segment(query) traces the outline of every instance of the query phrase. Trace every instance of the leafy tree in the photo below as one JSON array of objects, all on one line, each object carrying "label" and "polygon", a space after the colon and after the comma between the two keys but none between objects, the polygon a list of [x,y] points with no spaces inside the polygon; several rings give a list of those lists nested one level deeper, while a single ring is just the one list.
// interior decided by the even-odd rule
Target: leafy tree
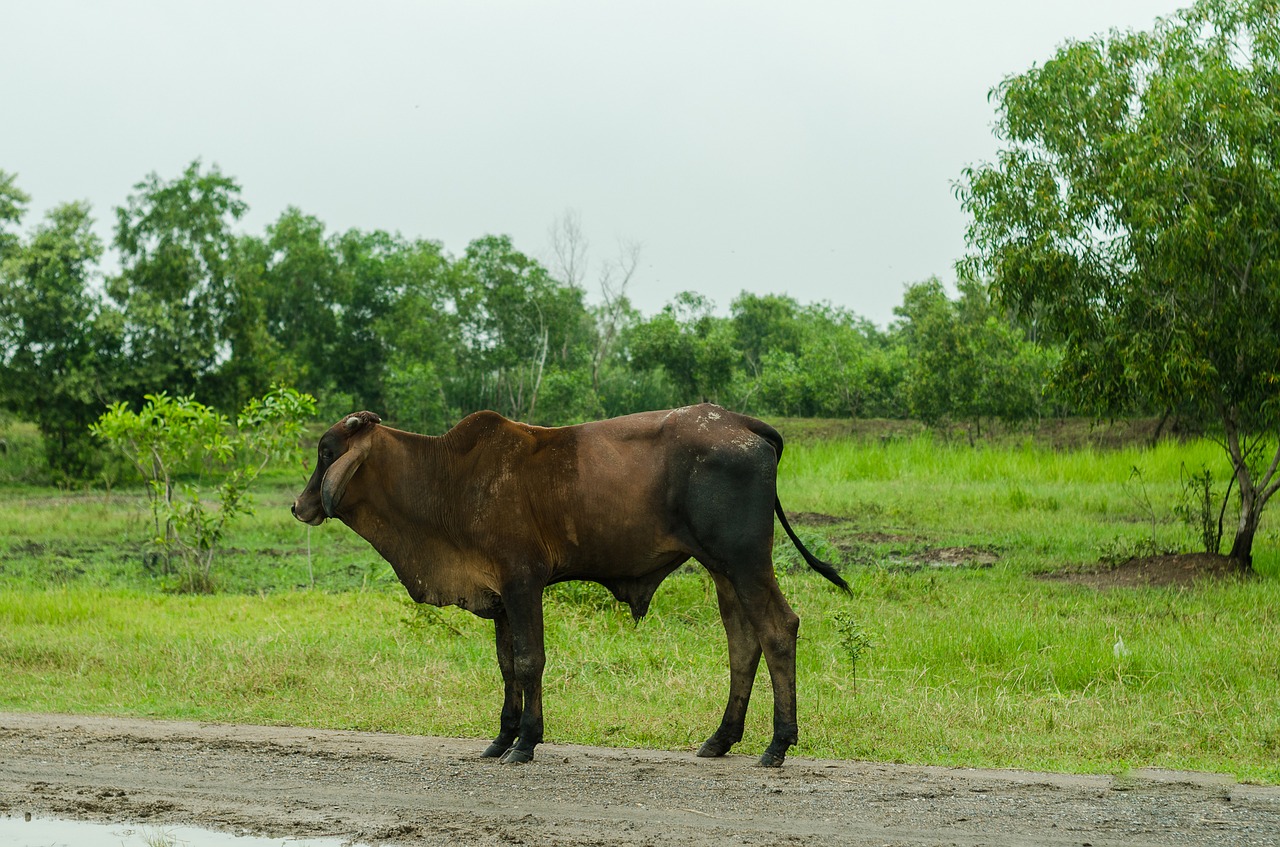
[{"label": "leafy tree", "polygon": [[[638,389],[641,393],[652,380],[631,370],[626,356],[626,337],[641,318],[627,296],[627,291],[640,266],[641,245],[619,239],[616,256],[599,262],[598,284],[601,302],[589,307],[591,325],[587,333],[590,352],[590,391],[584,390],[580,374],[572,367],[550,374],[555,384],[547,399],[548,405],[555,410],[555,421],[564,422],[609,414],[610,409],[652,408],[629,398]],[[589,245],[582,228],[580,216],[575,210],[567,210],[552,225],[548,234],[552,252],[551,271],[562,284],[581,291],[591,263]]]},{"label": "leafy tree", "polygon": [[713,315],[713,303],[704,296],[691,292],[681,292],[658,314],[636,327],[630,339],[633,366],[643,369],[661,368],[677,391],[678,402],[716,401],[721,393],[730,386],[740,354],[736,349],[733,326],[728,320]]},{"label": "leafy tree", "polygon": [[[784,415],[873,417],[901,415],[900,403],[896,401],[904,363],[895,360],[892,346],[874,325],[848,311],[823,304],[795,307],[784,324],[787,334],[774,343],[766,339],[757,343],[760,354],[757,382],[759,408]],[[750,341],[742,345],[750,350]]]},{"label": "leafy tree", "polygon": [[[212,565],[231,522],[239,515],[252,512],[250,488],[271,461],[297,453],[304,421],[315,413],[315,398],[288,388],[276,388],[260,398],[251,398],[238,415],[234,429],[225,416],[189,397],[172,397],[163,392],[148,395],[140,411],[134,412],[123,403],[113,404],[90,429],[131,462],[148,484],[154,524],[153,544],[170,563],[175,554],[179,560],[177,589],[184,592],[209,593],[216,587]],[[216,506],[204,497],[200,485],[180,481],[180,475],[194,464],[204,471],[222,471],[216,490]]]},{"label": "leafy tree", "polygon": [[447,428],[453,417],[445,389],[447,380],[455,373],[460,338],[459,317],[456,302],[458,283],[455,267],[439,243],[425,240],[408,241],[398,238],[394,251],[388,254],[385,265],[388,307],[375,326],[384,346],[386,361],[383,387],[387,412],[395,420],[407,423],[411,420],[419,431],[434,432]]},{"label": "leafy tree", "polygon": [[254,292],[242,301],[245,307],[257,309],[266,341],[257,349],[274,352],[256,371],[258,379],[285,380],[325,399],[323,414],[330,418],[358,407],[376,409],[407,424],[443,426],[447,407],[441,395],[443,381],[451,374],[458,340],[454,269],[438,243],[408,239],[381,231],[352,230],[330,235],[321,221],[290,207],[267,229],[266,238],[246,237],[237,243],[236,285]]},{"label": "leafy tree", "polygon": [[[488,236],[471,242],[460,264],[457,300],[464,349],[457,389],[463,410],[489,407],[509,416],[530,420],[539,420],[539,398],[544,378],[551,366],[561,371],[589,368],[593,326],[580,288],[557,281],[540,263],[515,249],[508,236]],[[555,418],[554,409],[542,419]]]},{"label": "leafy tree", "polygon": [[53,208],[25,245],[17,237],[9,241],[0,270],[0,397],[0,403],[40,426],[47,459],[53,471],[73,477],[83,476],[94,463],[95,452],[86,429],[109,394],[114,371],[119,365],[119,316],[103,309],[89,286],[102,252],[102,244],[92,230],[92,221],[87,204],[73,202]]},{"label": "leafy tree", "polygon": [[1010,324],[988,299],[986,287],[974,281],[961,281],[959,301],[950,301],[938,280],[933,279],[907,287],[902,306],[894,310],[904,320],[900,330],[908,361],[904,380],[910,413],[932,426],[958,420],[970,424],[970,437],[980,433],[984,419],[998,419],[1012,423],[1038,416],[1047,363],[1044,351],[1026,341],[1020,329]]},{"label": "leafy tree", "polygon": [[0,264],[4,261],[8,256],[20,244],[20,237],[15,233],[6,230],[19,225],[25,215],[26,205],[29,201],[29,196],[16,186],[17,175],[0,170]]},{"label": "leafy tree", "polygon": [[233,353],[230,331],[237,305],[230,272],[234,238],[230,227],[248,208],[240,198],[240,186],[215,166],[205,171],[197,159],[177,178],[167,182],[154,173],[139,183],[123,207],[118,208],[114,243],[121,261],[121,273],[109,281],[107,291],[123,310],[126,321],[126,345],[136,386],[164,386],[179,395],[212,388],[219,364]]},{"label": "leafy tree", "polygon": [[813,305],[803,311],[806,330],[802,349],[803,373],[813,404],[811,415],[863,417],[903,417],[906,413],[902,396],[904,377],[907,367],[903,348],[869,321],[846,310],[825,305]]},{"label": "leafy tree", "polygon": [[737,347],[742,351],[744,362],[751,373],[759,375],[764,356],[782,354],[799,355],[804,337],[804,327],[799,316],[800,307],[793,298],[783,295],[759,295],[744,291],[732,302],[730,312]]},{"label": "leafy tree", "polygon": [[969,272],[990,275],[1001,302],[1051,324],[1067,339],[1056,380],[1084,406],[1103,414],[1136,408],[1170,408],[1214,425],[1232,468],[1241,508],[1230,555],[1247,568],[1263,508],[1280,486],[1280,410],[1276,390],[1280,380],[1280,120],[1280,11],[1273,0],[1201,0],[1157,24],[1151,32],[1126,32],[1063,45],[1049,62],[1007,79],[992,91],[998,105],[997,134],[1005,144],[996,162],[968,169],[957,192],[971,216]]},{"label": "leafy tree", "polygon": [[290,206],[266,230],[265,238],[248,237],[240,244],[238,273],[260,279],[267,332],[278,348],[277,366],[279,377],[316,395],[328,392],[334,381],[329,369],[336,351],[341,305],[338,282],[340,261],[331,246],[323,222]]}]

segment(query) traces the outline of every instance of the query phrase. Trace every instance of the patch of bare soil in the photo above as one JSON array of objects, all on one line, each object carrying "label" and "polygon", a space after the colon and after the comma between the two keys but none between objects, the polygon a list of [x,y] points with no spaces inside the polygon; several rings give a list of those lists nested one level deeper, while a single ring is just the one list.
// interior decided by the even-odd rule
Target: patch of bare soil
[{"label": "patch of bare soil", "polygon": [[998,555],[993,551],[984,547],[964,546],[954,547],[930,548],[908,556],[909,560],[928,567],[940,568],[975,567],[992,567],[998,560]]},{"label": "patch of bare soil", "polygon": [[[898,570],[944,569],[953,568],[983,568],[993,566],[999,559],[998,552],[990,548],[973,546],[947,547],[919,547],[920,538],[915,536],[874,532],[855,533],[851,540],[836,541],[836,545],[849,561],[860,564],[885,566]],[[904,545],[899,549],[891,549],[886,552],[872,549],[873,545],[886,545],[890,544]]]},{"label": "patch of bare soil", "polygon": [[1105,566],[1086,571],[1047,574],[1042,578],[1102,588],[1126,588],[1150,586],[1191,586],[1198,582],[1249,578],[1249,573],[1241,569],[1234,560],[1220,555],[1204,553],[1168,554],[1132,558],[1113,567]]},{"label": "patch of bare soil", "polygon": [[938,768],[793,758],[780,770],[758,769],[751,754],[706,760],[689,753],[615,749],[543,744],[529,765],[510,766],[477,757],[484,741],[288,728],[30,714],[0,713],[0,814],[48,816],[161,826],[189,825],[277,838],[335,836],[360,845],[673,845],[703,847],[730,845],[1112,845],[1275,844],[1280,837],[1280,788],[1241,785],[1226,777],[1144,770],[1118,777]]}]

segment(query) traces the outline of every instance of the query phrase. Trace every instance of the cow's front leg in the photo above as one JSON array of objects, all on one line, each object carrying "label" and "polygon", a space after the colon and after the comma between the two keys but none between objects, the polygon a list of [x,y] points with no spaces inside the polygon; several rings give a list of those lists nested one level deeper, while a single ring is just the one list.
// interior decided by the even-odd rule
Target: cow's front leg
[{"label": "cow's front leg", "polygon": [[503,756],[512,746],[519,734],[521,714],[523,706],[523,695],[515,677],[514,647],[510,624],[505,610],[500,610],[494,618],[496,651],[504,686],[504,696],[500,719],[499,733],[481,755],[486,758],[497,758]]},{"label": "cow's front leg", "polygon": [[503,602],[510,630],[512,649],[512,676],[515,686],[523,701],[519,719],[517,741],[500,757],[503,763],[523,763],[533,760],[534,749],[543,737],[542,680],[545,663],[544,630],[541,586],[515,585],[504,591]]}]

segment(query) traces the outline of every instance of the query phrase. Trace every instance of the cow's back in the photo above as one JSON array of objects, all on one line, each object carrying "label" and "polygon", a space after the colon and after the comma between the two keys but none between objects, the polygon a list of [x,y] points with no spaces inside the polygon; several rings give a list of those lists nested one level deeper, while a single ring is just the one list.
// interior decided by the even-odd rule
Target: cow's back
[{"label": "cow's back", "polygon": [[602,543],[620,557],[644,560],[667,557],[674,551],[695,554],[696,536],[717,519],[735,527],[746,517],[771,528],[778,452],[769,439],[756,429],[768,426],[709,403],[666,411],[643,413],[567,428],[577,431],[577,514],[590,515],[592,524],[610,534]]}]

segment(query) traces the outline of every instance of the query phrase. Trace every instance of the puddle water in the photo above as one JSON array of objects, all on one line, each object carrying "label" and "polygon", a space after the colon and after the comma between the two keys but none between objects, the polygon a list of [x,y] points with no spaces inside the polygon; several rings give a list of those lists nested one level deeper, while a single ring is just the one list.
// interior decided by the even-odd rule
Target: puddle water
[{"label": "puddle water", "polygon": [[270,838],[236,835],[189,827],[128,824],[106,824],[67,820],[17,817],[0,815],[0,845],[7,847],[343,847],[349,843],[335,838]]}]

